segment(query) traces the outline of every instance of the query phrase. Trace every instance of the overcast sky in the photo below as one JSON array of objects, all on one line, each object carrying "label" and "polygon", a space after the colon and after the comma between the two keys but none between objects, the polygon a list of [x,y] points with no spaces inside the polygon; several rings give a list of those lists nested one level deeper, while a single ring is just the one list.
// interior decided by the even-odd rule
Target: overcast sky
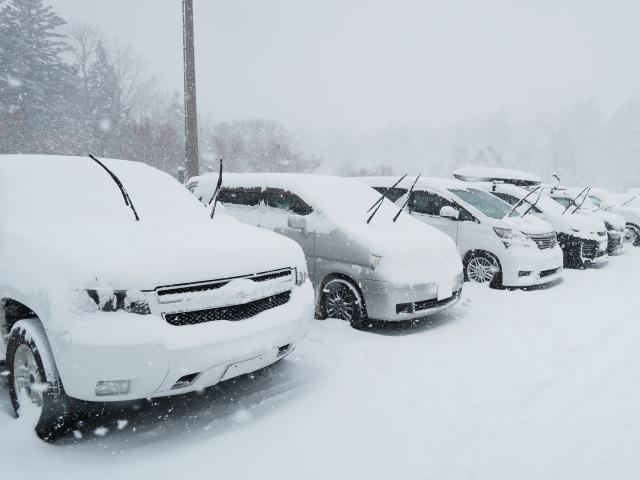
[{"label": "overcast sky", "polygon": [[[208,112],[216,120],[259,116],[281,120],[292,128],[320,129],[337,128],[361,131],[394,125],[415,127],[444,125],[474,117],[486,117],[505,110],[512,118],[524,118],[542,110],[558,110],[578,100],[593,99],[608,112],[626,99],[640,97],[640,0],[539,0],[448,0],[194,0],[195,16],[197,88],[200,113]],[[182,89],[181,0],[49,0],[56,11],[69,21],[96,24],[140,54],[149,72],[159,75],[165,88]]]}]

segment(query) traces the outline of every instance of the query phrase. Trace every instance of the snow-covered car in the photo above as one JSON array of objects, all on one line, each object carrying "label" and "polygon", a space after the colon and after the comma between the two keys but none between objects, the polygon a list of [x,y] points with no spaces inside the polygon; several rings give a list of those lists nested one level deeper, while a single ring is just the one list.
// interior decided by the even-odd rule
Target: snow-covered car
[{"label": "snow-covered car", "polygon": [[45,440],[62,433],[73,418],[75,401],[112,402],[180,394],[198,390],[274,363],[289,354],[304,337],[314,314],[313,292],[301,247],[291,240],[220,214],[213,216],[171,176],[138,162],[43,155],[2,155],[0,163],[0,360],[6,360],[11,398],[17,414],[34,403],[38,417],[36,432]]},{"label": "snow-covered car", "polygon": [[[366,319],[397,321],[423,317],[451,307],[460,299],[463,281],[461,260],[454,244],[446,235],[417,221],[404,213],[395,218],[399,210],[397,206],[360,181],[338,177],[302,174],[226,174],[218,199],[229,213],[242,221],[280,233],[293,239],[301,245],[306,256],[309,274],[315,287],[318,316],[335,317],[350,321],[354,327],[362,327]],[[187,186],[206,203],[214,191],[219,176],[209,174],[191,179]]]},{"label": "snow-covered car", "polygon": [[468,166],[459,168],[453,171],[453,176],[457,179],[464,181],[477,182],[502,182],[524,187],[534,187],[541,184],[541,178],[534,174],[520,170],[495,167],[477,166]]},{"label": "snow-covered car", "polygon": [[612,255],[621,251],[624,243],[626,225],[624,217],[598,208],[593,203],[588,197],[586,188],[584,190],[572,188],[549,187],[548,192],[550,197],[562,205],[565,210],[565,214],[573,214],[577,213],[600,218],[604,223],[607,230],[608,242],[608,247],[607,252]]},{"label": "snow-covered car", "polygon": [[589,199],[599,211],[605,211],[620,215],[625,218],[626,223],[625,242],[634,246],[640,246],[640,207],[638,201],[638,197],[634,195],[621,197],[606,190],[601,188],[592,188],[589,193]]},{"label": "snow-covered car", "polygon": [[527,212],[548,222],[556,232],[559,244],[562,249],[564,258],[564,266],[571,268],[583,268],[601,263],[607,260],[608,237],[604,223],[601,219],[580,214],[565,214],[565,208],[542,191],[542,187],[531,190],[511,184],[493,182],[495,183],[475,183],[486,191],[505,201],[521,213]]},{"label": "snow-covered car", "polygon": [[[561,277],[563,266],[563,256],[552,227],[546,222],[530,215],[520,218],[510,205],[470,183],[446,179],[420,177],[412,189],[413,179],[406,180],[388,192],[388,197],[401,206],[406,205],[411,215],[425,223],[444,232],[455,241],[462,258],[466,280],[498,286],[520,287],[545,284]],[[383,193],[398,180],[392,177],[363,177],[360,179]]]}]

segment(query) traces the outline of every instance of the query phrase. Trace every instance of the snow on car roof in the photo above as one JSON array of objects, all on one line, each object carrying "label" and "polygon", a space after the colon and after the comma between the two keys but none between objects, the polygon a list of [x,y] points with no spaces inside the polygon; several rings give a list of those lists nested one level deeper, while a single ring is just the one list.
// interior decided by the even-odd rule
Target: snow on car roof
[{"label": "snow on car roof", "polygon": [[[223,173],[223,186],[230,188],[275,188],[287,190],[299,196],[314,209],[318,209],[334,223],[342,228],[350,237],[370,246],[378,254],[405,257],[408,262],[412,255],[415,259],[428,255],[428,251],[445,252],[455,250],[455,246],[447,236],[404,213],[393,223],[393,219],[399,210],[399,206],[386,199],[371,222],[367,225],[368,209],[382,196],[372,188],[359,180],[352,178],[311,174],[289,173]],[[189,183],[198,181],[198,191],[209,194],[214,190],[219,175],[214,173],[192,178]],[[427,243],[430,248],[425,250]]]},{"label": "snow on car roof", "polygon": [[526,186],[537,185],[541,183],[541,179],[536,175],[524,171],[494,167],[468,166],[470,167],[462,167],[454,170],[453,175],[455,178],[466,181],[480,181],[484,182],[489,181],[501,181],[517,185]]},{"label": "snow on car roof", "polygon": [[[467,189],[473,186],[468,182],[464,182],[460,180],[436,177],[425,177],[421,176],[416,185],[416,188],[422,187],[427,188],[443,189],[458,188]],[[376,177],[354,177],[361,181],[362,181],[369,185],[379,187],[389,187],[399,180],[400,176],[378,176]],[[416,175],[409,175],[396,187],[410,189],[415,180]]]}]

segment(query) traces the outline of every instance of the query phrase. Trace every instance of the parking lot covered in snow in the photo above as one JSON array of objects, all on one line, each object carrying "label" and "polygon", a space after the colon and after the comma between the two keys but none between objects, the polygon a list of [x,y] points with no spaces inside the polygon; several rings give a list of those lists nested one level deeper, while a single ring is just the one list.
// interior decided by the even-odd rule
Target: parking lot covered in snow
[{"label": "parking lot covered in snow", "polygon": [[601,268],[582,271],[568,270],[559,284],[539,290],[494,290],[466,283],[462,300],[455,308],[413,325],[374,326],[369,332],[354,330],[347,323],[331,319],[314,322],[306,339],[289,358],[265,370],[220,385],[201,393],[131,405],[86,422],[83,427],[56,444],[43,444],[23,421],[13,419],[5,377],[0,388],[0,444],[3,478],[48,476],[82,478],[125,476],[129,478],[174,478],[186,473],[221,478],[439,478],[623,478],[640,468],[636,447],[640,440],[640,348],[640,324],[636,299],[640,277],[640,249],[628,249]]}]

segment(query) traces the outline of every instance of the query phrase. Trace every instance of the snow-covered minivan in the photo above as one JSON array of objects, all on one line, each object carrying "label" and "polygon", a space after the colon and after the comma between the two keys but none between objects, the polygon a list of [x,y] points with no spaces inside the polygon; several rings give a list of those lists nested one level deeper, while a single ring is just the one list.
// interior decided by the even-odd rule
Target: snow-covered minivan
[{"label": "snow-covered minivan", "polygon": [[[218,198],[227,212],[242,221],[284,234],[301,245],[306,256],[309,274],[315,287],[318,316],[346,319],[355,327],[365,326],[367,319],[398,321],[420,318],[450,307],[460,299],[463,281],[461,260],[455,246],[446,235],[417,221],[404,213],[397,216],[399,208],[368,186],[354,179],[310,174],[225,174],[223,188]],[[190,180],[186,186],[207,203],[214,191],[219,176],[208,174]]]},{"label": "snow-covered minivan", "polygon": [[50,439],[66,429],[77,401],[112,402],[172,395],[195,391],[264,367],[286,357],[303,338],[314,315],[313,292],[302,251],[294,241],[216,213],[214,217],[171,176],[138,162],[41,155],[2,155],[0,163],[0,360],[6,360],[11,398],[17,414],[25,410],[37,412],[36,432],[44,439]]},{"label": "snow-covered minivan", "polygon": [[598,211],[604,211],[614,213],[620,215],[625,218],[626,223],[625,240],[629,245],[636,246],[640,246],[640,202],[635,194],[622,196],[614,194],[602,188],[592,188],[589,193],[589,199],[595,206]]},{"label": "snow-covered minivan", "polygon": [[[506,203],[470,183],[446,179],[421,177],[413,186],[414,179],[406,180],[387,193],[399,205],[405,205],[412,216],[448,234],[456,243],[463,261],[466,279],[473,282],[489,284],[493,286],[523,287],[544,284],[558,279],[562,275],[563,263],[562,251],[557,244],[555,231],[548,223],[532,216],[522,217]],[[360,179],[382,193],[397,181],[393,177],[363,177]]]},{"label": "snow-covered minivan", "polygon": [[566,214],[564,207],[539,190],[530,190],[514,185],[494,182],[490,183],[475,184],[477,185],[513,206],[521,213],[527,211],[551,224],[556,232],[559,244],[563,251],[565,267],[574,268],[583,268],[604,262],[607,258],[608,240],[606,229],[603,221],[597,218],[580,214]]},{"label": "snow-covered minivan", "polygon": [[599,218],[604,222],[607,231],[608,241],[608,247],[607,252],[610,254],[615,254],[620,252],[624,244],[626,225],[625,218],[616,214],[597,207],[588,197],[589,189],[566,188],[557,186],[547,188],[550,197],[562,205],[565,210],[565,215],[578,213]]}]

